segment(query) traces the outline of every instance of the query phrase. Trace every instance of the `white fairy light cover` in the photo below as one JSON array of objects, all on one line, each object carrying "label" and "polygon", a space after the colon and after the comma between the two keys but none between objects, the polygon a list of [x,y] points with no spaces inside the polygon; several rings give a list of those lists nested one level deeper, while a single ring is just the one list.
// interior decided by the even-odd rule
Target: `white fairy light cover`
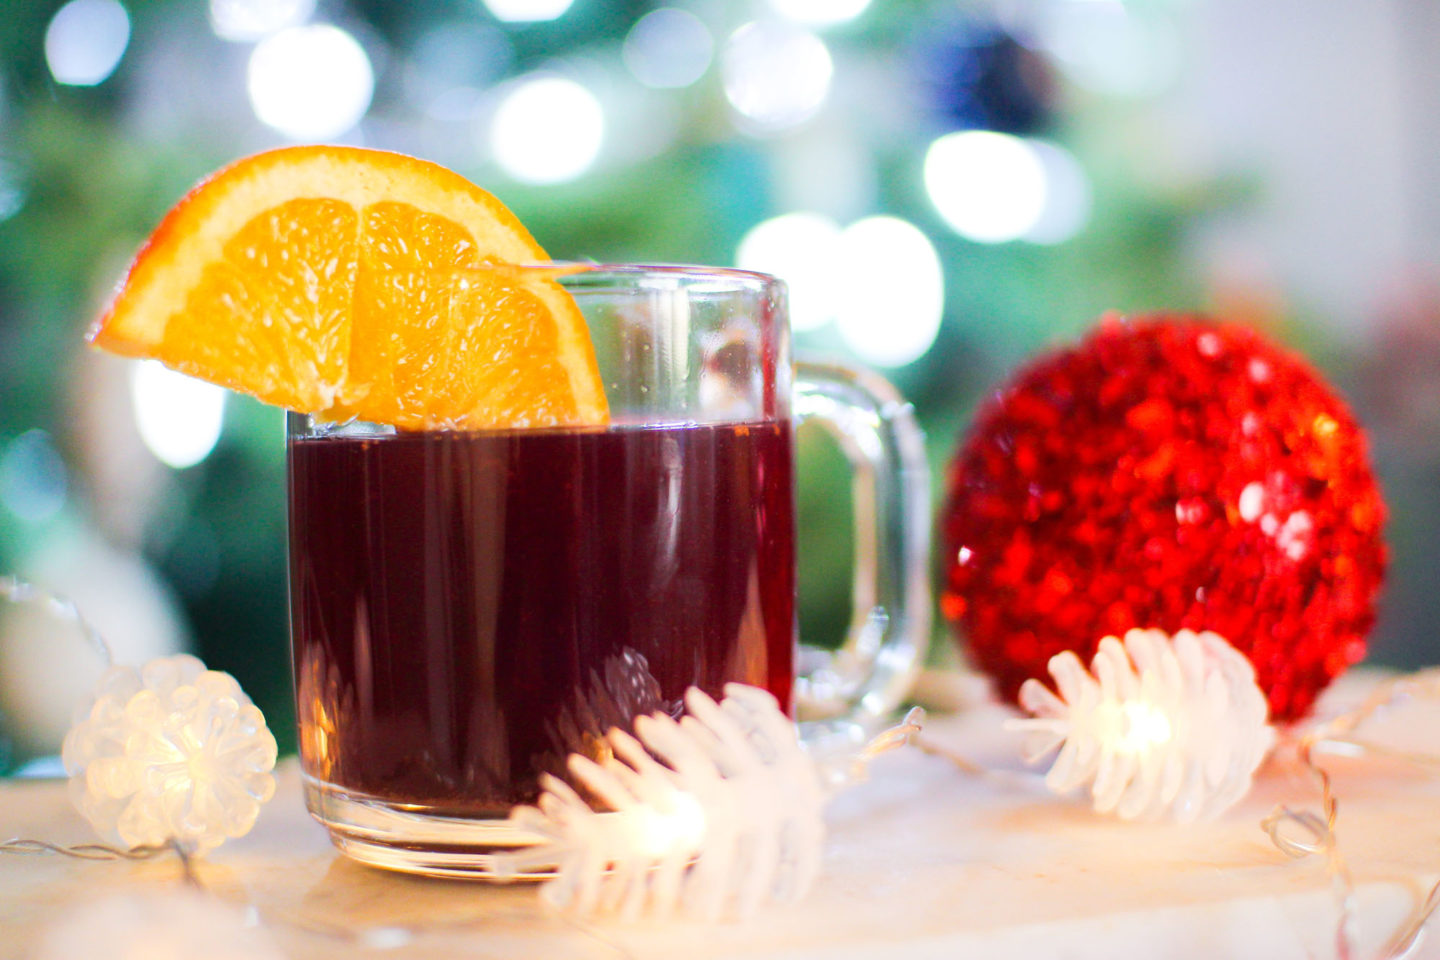
[{"label": "white fairy light cover", "polygon": [[1213,819],[1248,794],[1255,771],[1275,742],[1275,731],[1268,721],[1268,706],[1248,659],[1217,634],[1183,630],[1172,637],[1161,630],[1132,630],[1127,633],[1123,642],[1111,636],[1101,641],[1088,673],[1074,652],[1060,653],[1048,662],[1059,696],[1037,680],[1027,680],[1020,690],[1020,705],[1034,718],[1009,721],[1008,728],[1029,732],[1028,759],[1034,763],[1058,747],[1059,752],[1045,779],[1048,787],[1059,794],[1089,785],[1095,811],[1129,820],[1170,818],[1180,823]]},{"label": "white fairy light cover", "polygon": [[598,762],[573,753],[567,763],[576,785],[608,809],[597,811],[568,783],[547,775],[538,805],[519,807],[510,816],[515,825],[544,839],[534,850],[503,859],[499,866],[519,874],[540,862],[559,863],[555,878],[544,885],[542,894],[554,907],[579,915],[618,914],[624,920],[681,913],[692,919],[713,922],[726,914],[749,917],[765,900],[796,901],[808,891],[818,873],[824,833],[822,814],[826,798],[814,763],[801,747],[794,725],[767,691],[740,684],[727,684],[720,704],[695,687],[686,692],[686,715],[678,721],[662,713],[637,718],[634,737],[615,728],[605,738],[610,751]]},{"label": "white fairy light cover", "polygon": [[61,749],[73,803],[105,840],[131,847],[179,844],[189,852],[202,853],[251,830],[262,804],[273,796],[277,745],[261,713],[230,674],[207,669],[198,658],[185,654],[152,660],[139,669],[115,666],[103,676],[90,703],[81,707]]}]

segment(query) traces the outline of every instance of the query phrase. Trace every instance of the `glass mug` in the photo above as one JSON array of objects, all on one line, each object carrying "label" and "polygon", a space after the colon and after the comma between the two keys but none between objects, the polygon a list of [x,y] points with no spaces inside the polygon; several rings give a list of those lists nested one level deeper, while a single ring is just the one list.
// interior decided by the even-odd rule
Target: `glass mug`
[{"label": "glass mug", "polygon": [[[903,696],[928,632],[928,479],[922,440],[909,406],[879,377],[837,366],[792,364],[784,284],[768,275],[708,267],[506,265],[446,272],[450,311],[472,311],[483,324],[485,296],[554,296],[557,283],[577,301],[591,333],[613,420],[607,427],[408,432],[366,423],[329,424],[291,413],[287,441],[291,634],[306,805],[344,852],[372,865],[434,875],[486,876],[496,853],[535,841],[505,821],[511,807],[537,799],[540,773],[562,774],[568,753],[597,754],[606,731],[657,709],[678,715],[684,690],[696,685],[718,699],[731,680],[764,687],[794,714],[864,723],[888,714]],[[833,654],[805,651],[805,671],[796,672],[794,432],[799,420],[821,420],[839,439],[855,471],[856,567],[854,622],[843,646]],[[380,280],[404,290],[404,276]]]}]

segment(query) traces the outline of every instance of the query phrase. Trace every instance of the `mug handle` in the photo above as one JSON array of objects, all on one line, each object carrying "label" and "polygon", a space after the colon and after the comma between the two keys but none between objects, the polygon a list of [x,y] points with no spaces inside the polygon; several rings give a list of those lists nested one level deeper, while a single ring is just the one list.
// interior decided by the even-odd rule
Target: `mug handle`
[{"label": "mug handle", "polygon": [[908,692],[929,639],[931,616],[928,564],[930,528],[928,517],[930,482],[923,435],[911,407],[888,381],[873,373],[839,364],[797,361],[794,409],[797,422],[817,421],[837,440],[852,467],[855,543],[852,619],[843,644],[834,652],[801,645],[796,680],[796,711],[801,721],[840,719],[868,726],[892,713]]}]

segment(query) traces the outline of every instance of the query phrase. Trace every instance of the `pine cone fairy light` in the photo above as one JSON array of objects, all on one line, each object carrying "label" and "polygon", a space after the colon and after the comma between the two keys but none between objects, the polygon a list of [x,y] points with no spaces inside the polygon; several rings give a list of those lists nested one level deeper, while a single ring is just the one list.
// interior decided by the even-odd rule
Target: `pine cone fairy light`
[{"label": "pine cone fairy light", "polygon": [[[576,915],[615,914],[624,919],[679,913],[709,923],[728,913],[743,918],[755,912],[764,901],[796,901],[811,887],[818,873],[824,837],[823,812],[826,796],[815,764],[800,745],[795,728],[768,691],[732,682],[718,704],[697,687],[685,695],[686,715],[677,720],[661,712],[637,718],[634,736],[613,728],[605,737],[610,753],[599,762],[572,753],[568,767],[576,786],[546,774],[539,803],[512,811],[511,822],[543,841],[530,851],[497,858],[500,879],[520,875],[540,863],[558,862],[554,879],[544,884],[543,895],[553,906]],[[581,796],[576,787],[597,799],[600,810]]]},{"label": "pine cone fairy light", "polygon": [[1074,652],[1059,653],[1048,665],[1059,696],[1037,680],[1027,680],[1020,690],[1020,705],[1035,718],[1010,721],[1009,727],[1030,733],[1027,753],[1032,762],[1060,748],[1045,781],[1050,790],[1064,794],[1089,784],[1095,810],[1128,819],[1154,820],[1168,815],[1179,823],[1210,819],[1230,808],[1248,793],[1254,773],[1276,740],[1268,721],[1266,700],[1255,683],[1255,671],[1246,657],[1216,634],[1181,631],[1172,638],[1159,630],[1131,630],[1123,640],[1103,638],[1088,673]]}]

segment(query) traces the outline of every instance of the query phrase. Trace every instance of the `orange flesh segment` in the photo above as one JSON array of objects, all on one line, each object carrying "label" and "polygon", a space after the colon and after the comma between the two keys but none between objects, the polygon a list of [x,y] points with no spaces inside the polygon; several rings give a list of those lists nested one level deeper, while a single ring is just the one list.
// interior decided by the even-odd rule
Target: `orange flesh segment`
[{"label": "orange flesh segment", "polygon": [[356,278],[357,219],[353,208],[333,200],[296,199],[256,216],[225,245],[224,259],[208,264],[181,310],[171,316],[154,357],[183,372],[245,392],[281,406],[304,411],[322,410],[330,404],[322,385],[341,382],[350,346],[350,313]]},{"label": "orange flesh segment", "polygon": [[[156,358],[177,369],[291,409],[337,419],[356,417],[410,428],[532,426],[605,422],[608,413],[586,326],[573,299],[551,280],[521,281],[513,271],[484,271],[486,263],[545,259],[544,253],[497,200],[447,170],[399,155],[335,147],[305,147],[271,152],[242,161],[199,187],[168,216],[136,261],[113,306],[92,335],[95,343],[116,352]],[[338,196],[311,195],[339,184]]]}]

